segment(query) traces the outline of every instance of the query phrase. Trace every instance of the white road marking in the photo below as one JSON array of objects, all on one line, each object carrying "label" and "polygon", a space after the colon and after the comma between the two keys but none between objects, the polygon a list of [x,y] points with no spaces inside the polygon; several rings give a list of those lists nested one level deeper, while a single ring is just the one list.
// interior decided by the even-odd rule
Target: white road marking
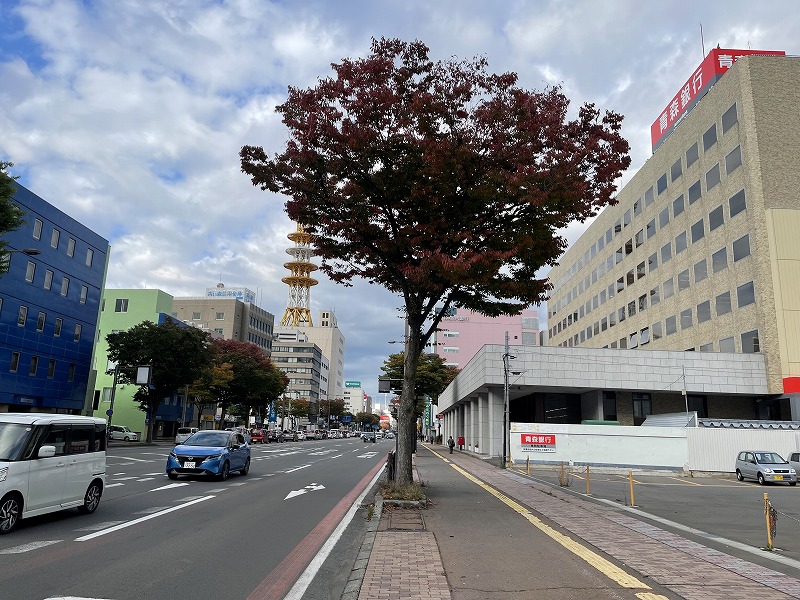
[{"label": "white road marking", "polygon": [[5,549],[0,550],[0,554],[15,554],[27,552],[58,543],[63,540],[51,540],[47,541],[43,541],[33,542]]},{"label": "white road marking", "polygon": [[107,455],[107,459],[117,459],[129,461],[134,461],[130,463],[124,463],[127,464],[133,464],[133,462],[152,462],[149,460],[141,459],[125,456],[121,456]]},{"label": "white road marking", "polygon": [[137,482],[144,482],[153,480],[156,477],[147,477],[143,478],[137,479]]},{"label": "white road marking", "polygon": [[194,501],[205,496],[200,495],[196,495],[194,496],[190,496],[179,499],[177,502],[189,502]]},{"label": "white road marking", "polygon": [[167,506],[164,506],[160,507],[153,507],[132,513],[135,514],[150,514],[164,510],[170,507]]},{"label": "white road marking", "polygon": [[182,487],[190,484],[186,482],[182,483],[174,483],[163,486],[149,490],[150,492],[155,491],[170,489],[178,487]]},{"label": "white road marking", "polygon": [[110,521],[108,522],[104,522],[98,523],[88,526],[76,529],[75,531],[95,531],[103,529],[114,526],[125,521]]},{"label": "white road marking", "polygon": [[315,491],[325,489],[326,486],[313,483],[299,490],[295,490],[290,492],[284,499],[284,500],[304,494],[310,491]]},{"label": "white road marking", "polygon": [[114,483],[112,484],[106,484],[105,486],[106,490],[108,488],[122,486],[126,485],[123,483]]},{"label": "white road marking", "polygon": [[143,522],[190,506],[197,503],[214,498],[212,494],[186,503],[155,513],[103,530],[84,536],[75,539],[75,541],[86,541],[111,533],[115,532],[120,530]]},{"label": "white road marking", "polygon": [[112,478],[116,481],[126,481],[130,480],[137,479],[137,476],[128,476],[124,477],[114,477]]},{"label": "white road marking", "polygon": [[285,469],[284,473],[291,473],[302,469],[307,468],[311,466],[310,464],[306,464],[308,465],[303,465],[292,469],[286,470]]},{"label": "white road marking", "polygon": [[44,600],[107,600],[109,599],[91,598],[85,597],[63,596],[57,597],[51,597]]},{"label": "white road marking", "polygon": [[368,452],[364,454],[358,456],[358,458],[371,458],[377,455],[379,453],[375,452]]},{"label": "white road marking", "polygon": [[247,485],[245,484],[248,482],[236,482],[228,484],[230,487]]}]

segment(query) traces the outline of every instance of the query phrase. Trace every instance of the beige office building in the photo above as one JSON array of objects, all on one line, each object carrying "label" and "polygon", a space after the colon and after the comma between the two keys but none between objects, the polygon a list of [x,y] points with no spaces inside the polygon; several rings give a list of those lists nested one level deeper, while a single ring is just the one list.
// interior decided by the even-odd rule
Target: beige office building
[{"label": "beige office building", "polygon": [[[739,57],[687,114],[679,116],[650,159],[618,194],[618,204],[605,209],[565,254],[549,275],[554,286],[548,306],[549,344],[561,347],[751,353],[763,354],[769,397],[754,399],[758,419],[800,419],[792,394],[800,391],[800,123],[800,57],[750,55]],[[742,406],[741,418],[753,418],[753,406]]]}]

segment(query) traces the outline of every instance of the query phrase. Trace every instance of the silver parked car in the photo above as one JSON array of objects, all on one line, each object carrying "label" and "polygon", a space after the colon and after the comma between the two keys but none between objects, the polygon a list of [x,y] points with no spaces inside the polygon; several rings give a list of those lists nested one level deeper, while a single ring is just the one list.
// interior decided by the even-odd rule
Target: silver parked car
[{"label": "silver parked car", "polygon": [[769,451],[742,451],[737,455],[736,464],[736,475],[738,480],[753,479],[763,486],[766,482],[787,483],[794,487],[797,482],[797,473],[784,458],[777,453]]}]

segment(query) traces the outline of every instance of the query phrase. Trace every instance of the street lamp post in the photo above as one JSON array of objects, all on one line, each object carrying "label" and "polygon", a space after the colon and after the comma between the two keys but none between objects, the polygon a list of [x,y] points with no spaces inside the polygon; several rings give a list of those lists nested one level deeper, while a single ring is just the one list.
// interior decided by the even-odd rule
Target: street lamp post
[{"label": "street lamp post", "polygon": [[509,335],[507,330],[505,333],[505,347],[503,357],[504,387],[504,401],[503,424],[503,435],[502,468],[506,468],[507,464],[508,441],[509,427],[509,360],[517,357],[509,355]]}]

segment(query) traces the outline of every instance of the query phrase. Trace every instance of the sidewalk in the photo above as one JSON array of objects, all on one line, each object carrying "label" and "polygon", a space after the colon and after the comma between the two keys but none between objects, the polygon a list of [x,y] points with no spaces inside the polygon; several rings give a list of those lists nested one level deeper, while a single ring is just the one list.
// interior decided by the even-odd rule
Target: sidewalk
[{"label": "sidewalk", "polygon": [[[343,600],[400,599],[404,600],[545,597],[565,584],[561,570],[578,563],[589,573],[587,586],[597,593],[598,587],[623,597],[766,600],[800,598],[800,580],[719,551],[631,516],[628,512],[532,480],[517,472],[506,470],[468,454],[456,451],[451,456],[443,446],[419,444],[414,465],[430,501],[424,510],[375,505],[381,519],[365,539],[360,590],[357,596],[345,594]],[[586,553],[573,549],[564,556],[565,547],[575,546],[571,539],[585,547]],[[621,568],[608,563],[605,569],[596,566],[605,562],[604,556]]]}]

